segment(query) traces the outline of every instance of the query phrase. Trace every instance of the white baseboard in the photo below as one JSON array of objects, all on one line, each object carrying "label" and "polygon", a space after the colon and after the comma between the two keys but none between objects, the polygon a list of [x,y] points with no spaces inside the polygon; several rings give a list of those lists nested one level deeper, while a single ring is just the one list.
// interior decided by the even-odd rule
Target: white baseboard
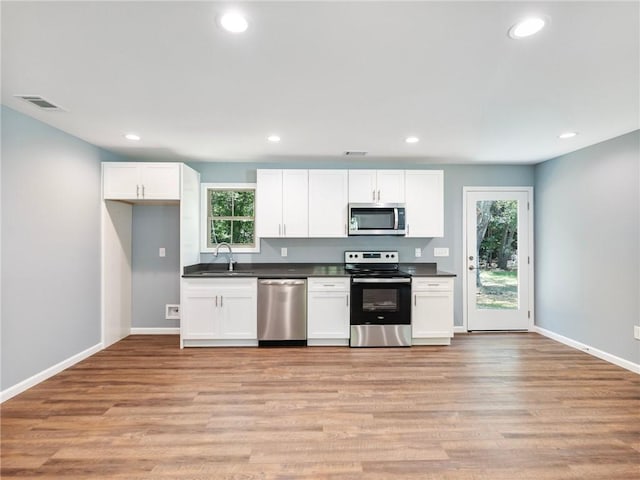
[{"label": "white baseboard", "polygon": [[454,330],[453,328],[454,333],[467,333],[467,331],[466,327],[462,326],[454,326]]},{"label": "white baseboard", "polygon": [[579,350],[606,361],[638,374],[640,374],[640,364],[634,363],[598,349],[553,332],[545,329],[538,326],[534,326],[533,331],[542,335],[571,347]]},{"label": "white baseboard", "polygon": [[19,383],[0,392],[0,403],[1,403],[21,393],[68,368],[98,352],[104,348],[101,342],[73,356],[26,379]]},{"label": "white baseboard", "polygon": [[130,333],[132,335],[175,335],[180,334],[180,327],[175,327],[173,328],[131,328]]}]

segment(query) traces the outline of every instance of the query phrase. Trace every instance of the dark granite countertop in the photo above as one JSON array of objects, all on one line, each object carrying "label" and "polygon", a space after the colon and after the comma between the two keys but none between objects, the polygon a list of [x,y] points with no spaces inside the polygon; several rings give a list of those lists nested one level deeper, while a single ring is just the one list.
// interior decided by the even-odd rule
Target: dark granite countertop
[{"label": "dark granite countertop", "polygon": [[[344,268],[344,264],[281,263],[243,263],[235,264],[233,273],[227,270],[227,264],[202,263],[184,267],[183,278],[225,278],[242,277],[277,278],[337,277],[348,277],[349,273]],[[400,270],[413,276],[430,277],[456,277],[453,273],[438,271],[436,263],[400,263]]]},{"label": "dark granite countertop", "polygon": [[439,270],[437,267],[437,263],[401,263],[398,268],[403,272],[411,274],[412,277],[456,277],[456,274]]}]

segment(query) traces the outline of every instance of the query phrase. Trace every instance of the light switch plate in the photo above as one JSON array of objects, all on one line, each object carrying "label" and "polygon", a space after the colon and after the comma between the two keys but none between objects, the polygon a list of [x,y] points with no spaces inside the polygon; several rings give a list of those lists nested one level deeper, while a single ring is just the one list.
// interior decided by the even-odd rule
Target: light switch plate
[{"label": "light switch plate", "polygon": [[640,326],[636,325],[634,325],[634,335],[635,339],[640,340]]},{"label": "light switch plate", "polygon": [[448,257],[449,255],[449,248],[434,248],[434,256],[437,257]]},{"label": "light switch plate", "polygon": [[281,256],[283,257],[287,257],[288,253],[287,249],[286,247],[282,247],[281,250]]},{"label": "light switch plate", "polygon": [[416,258],[421,257],[422,253],[422,252],[421,248],[417,247],[415,249],[415,256]]},{"label": "light switch plate", "polygon": [[166,251],[165,247],[160,247],[159,250],[159,257],[166,257]]}]

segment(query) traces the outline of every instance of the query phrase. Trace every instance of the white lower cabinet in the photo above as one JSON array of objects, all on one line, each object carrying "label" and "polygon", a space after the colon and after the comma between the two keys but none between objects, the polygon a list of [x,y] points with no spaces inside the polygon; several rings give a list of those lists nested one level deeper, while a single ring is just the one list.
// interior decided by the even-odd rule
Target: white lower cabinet
[{"label": "white lower cabinet", "polygon": [[183,279],[181,309],[181,346],[252,346],[257,345],[257,278],[210,278],[208,279]]},{"label": "white lower cabinet", "polygon": [[453,334],[454,319],[453,278],[413,277],[412,282],[412,345],[449,345]]},{"label": "white lower cabinet", "polygon": [[349,313],[350,305],[350,279],[346,277],[309,277],[307,287],[308,291],[307,314],[307,342],[309,346],[320,345],[348,345],[350,333]]}]

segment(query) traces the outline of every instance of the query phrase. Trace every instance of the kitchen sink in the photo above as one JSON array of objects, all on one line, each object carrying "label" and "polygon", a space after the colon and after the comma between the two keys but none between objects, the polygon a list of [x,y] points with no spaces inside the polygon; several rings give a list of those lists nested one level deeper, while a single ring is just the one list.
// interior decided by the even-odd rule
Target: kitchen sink
[{"label": "kitchen sink", "polygon": [[195,275],[206,276],[253,276],[255,272],[249,271],[230,271],[220,270],[218,271],[204,271],[196,272]]}]

